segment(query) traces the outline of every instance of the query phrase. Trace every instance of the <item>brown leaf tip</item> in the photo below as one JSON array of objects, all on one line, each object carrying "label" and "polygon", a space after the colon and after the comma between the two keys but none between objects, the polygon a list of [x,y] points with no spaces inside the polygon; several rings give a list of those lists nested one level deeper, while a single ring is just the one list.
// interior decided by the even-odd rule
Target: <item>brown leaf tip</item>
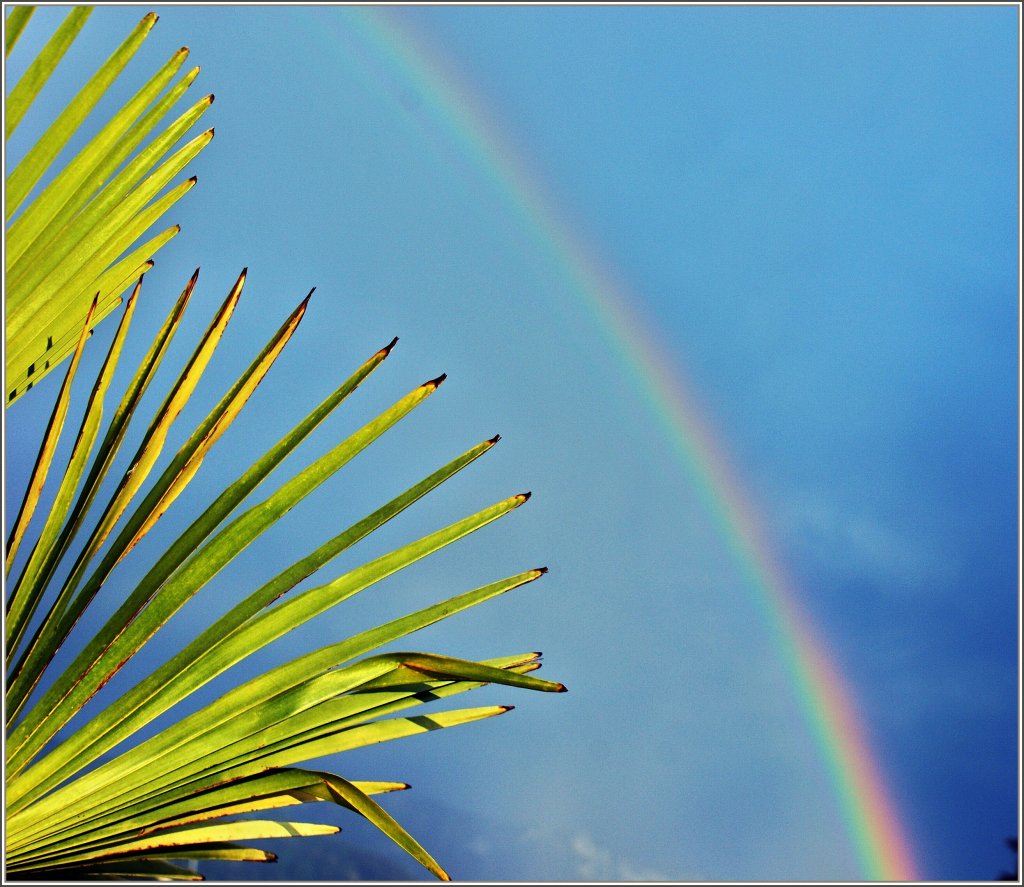
[{"label": "brown leaf tip", "polygon": [[303,311],[306,308],[312,296],[315,291],[316,287],[313,287],[306,296],[300,304],[300,307]]},{"label": "brown leaf tip", "polygon": [[429,386],[435,388],[435,389],[441,385],[447,377],[447,373],[443,373],[438,377],[425,383],[424,382],[424,387]]},{"label": "brown leaf tip", "polygon": [[[540,574],[545,574],[548,572],[548,568],[545,566],[541,566],[543,567],[536,568],[535,571],[536,572]],[[537,655],[540,656],[539,652]]]},{"label": "brown leaf tip", "polygon": [[515,706],[513,705],[501,705],[497,707],[502,710],[502,713],[506,713],[510,711],[514,710]]},{"label": "brown leaf tip", "polygon": [[494,437],[486,441],[487,444],[493,445],[497,443],[501,439],[500,434],[496,434]]},{"label": "brown leaf tip", "polygon": [[517,493],[517,497],[522,501],[518,504],[523,504],[531,498],[532,492],[528,491],[524,493],[518,494]]},{"label": "brown leaf tip", "polygon": [[383,348],[378,352],[383,358],[387,357],[398,341],[398,337],[397,336],[392,339],[390,343]]}]

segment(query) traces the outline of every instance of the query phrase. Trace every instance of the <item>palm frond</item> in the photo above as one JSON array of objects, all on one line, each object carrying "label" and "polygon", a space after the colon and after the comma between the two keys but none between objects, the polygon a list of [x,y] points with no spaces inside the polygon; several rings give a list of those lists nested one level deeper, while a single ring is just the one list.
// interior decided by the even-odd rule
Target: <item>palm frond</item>
[{"label": "palm frond", "polygon": [[[494,447],[497,435],[469,448],[284,568],[207,625],[195,628],[168,660],[147,675],[135,664],[148,643],[238,555],[435,392],[446,376],[423,382],[253,504],[255,490],[388,358],[397,338],[362,362],[296,424],[217,493],[131,584],[117,568],[169,510],[191,501],[207,455],[233,423],[300,328],[313,291],[300,302],[172,456],[165,453],[172,428],[202,381],[241,299],[247,276],[243,269],[146,425],[139,410],[198,287],[198,269],[180,294],[108,419],[106,404],[153,253],[177,228],[135,245],[161,214],[194,184],[194,178],[160,193],[209,140],[212,129],[175,151],[173,146],[209,106],[212,96],[194,105],[131,160],[130,156],[194,80],[194,70],[165,92],[184,61],[186,50],[177,52],[7,227],[8,405],[68,354],[73,355],[7,545],[6,660],[6,871],[12,878],[196,880],[199,860],[271,861],[275,854],[237,842],[334,833],[338,827],[252,816],[307,803],[328,803],[367,819],[437,878],[448,879],[446,871],[372,796],[408,788],[404,782],[352,782],[335,773],[301,768],[304,762],[352,749],[490,718],[512,709],[506,705],[412,713],[415,708],[490,684],[559,693],[565,686],[535,677],[539,652],[475,662],[426,652],[383,650],[417,631],[541,578],[544,567],[499,579],[317,649],[235,684],[214,701],[189,710],[192,694],[302,625],[522,506],[531,494],[512,495],[306,589],[299,585]],[[148,14],[15,169],[6,183],[13,214],[156,21]],[[65,465],[55,464],[90,331],[134,283],[118,327],[82,409],[81,424]],[[8,99],[10,133],[89,15],[75,8]],[[102,592],[115,600],[114,611],[91,637],[78,640],[85,615]],[[6,20],[8,53],[29,20],[31,8],[14,8]],[[115,698],[95,696],[124,668],[134,683]],[[134,440],[134,454],[116,485],[109,471]],[[47,515],[32,520],[50,480],[56,486]]]},{"label": "palm frond", "polygon": [[[189,179],[160,196],[171,180],[213,138],[211,129],[169,156],[168,152],[211,104],[210,95],[172,123],[126,165],[125,161],[161,122],[195,78],[199,69],[190,70],[174,87],[167,88],[189,54],[186,48],[177,51],[27,205],[26,201],[134,55],[158,19],[150,12],[87,82],[6,177],[5,307],[7,403],[12,403],[65,358],[94,298],[100,306],[90,321],[91,328],[117,306],[121,294],[136,281],[155,252],[178,232],[176,225],[146,243],[142,255],[132,247],[195,182]],[[74,7],[6,98],[8,139],[90,16],[90,7]],[[6,22],[8,54],[29,21],[32,7],[13,7]]]}]

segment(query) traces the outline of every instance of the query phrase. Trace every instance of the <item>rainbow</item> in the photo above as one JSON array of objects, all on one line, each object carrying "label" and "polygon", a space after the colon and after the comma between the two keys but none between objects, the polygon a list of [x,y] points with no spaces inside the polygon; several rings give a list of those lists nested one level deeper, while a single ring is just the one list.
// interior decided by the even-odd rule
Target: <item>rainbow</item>
[{"label": "rainbow", "polygon": [[842,814],[866,879],[898,882],[920,880],[914,856],[869,744],[848,687],[831,660],[816,630],[801,608],[795,590],[768,544],[756,515],[728,463],[724,445],[717,439],[678,370],[641,320],[627,286],[596,257],[543,192],[534,177],[509,148],[483,106],[454,72],[447,70],[440,54],[427,48],[382,7],[351,7],[352,17],[345,20],[390,69],[415,86],[421,98],[447,126],[458,145],[546,245],[594,317],[603,334],[670,443],[754,593],[779,650],[836,791]]}]

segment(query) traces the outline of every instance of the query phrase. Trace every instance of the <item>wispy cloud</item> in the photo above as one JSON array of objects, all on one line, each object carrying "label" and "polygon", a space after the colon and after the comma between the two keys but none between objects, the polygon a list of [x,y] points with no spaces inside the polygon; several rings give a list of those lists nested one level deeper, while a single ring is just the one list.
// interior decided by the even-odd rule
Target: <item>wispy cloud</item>
[{"label": "wispy cloud", "polygon": [[[558,859],[556,870],[563,873],[559,877],[574,881],[593,882],[623,881],[660,882],[680,880],[678,875],[673,875],[636,861],[618,856],[608,849],[599,845],[592,836],[581,830],[575,830],[567,835],[555,836],[549,830],[531,829],[522,834],[522,846],[531,848],[531,852],[543,856],[549,854]],[[686,880],[699,880],[698,876],[691,876]]]},{"label": "wispy cloud", "polygon": [[665,881],[672,880],[668,875],[651,868],[647,868],[625,859],[615,857],[610,851],[597,845],[589,835],[578,831],[573,837],[569,846],[578,859],[578,869],[580,877],[587,881]]},{"label": "wispy cloud", "polygon": [[811,562],[827,565],[829,570],[848,579],[869,580],[906,593],[921,591],[940,583],[947,584],[957,576],[958,564],[955,552],[944,550],[877,514],[847,507],[825,491],[816,490],[788,495],[779,502],[775,514],[776,531],[785,535],[786,543]]}]

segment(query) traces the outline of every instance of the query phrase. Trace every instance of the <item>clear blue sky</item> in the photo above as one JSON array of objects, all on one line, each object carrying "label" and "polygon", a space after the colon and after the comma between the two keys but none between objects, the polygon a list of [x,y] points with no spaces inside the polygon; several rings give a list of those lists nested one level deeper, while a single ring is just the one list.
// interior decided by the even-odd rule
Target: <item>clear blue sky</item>
[{"label": "clear blue sky", "polygon": [[[541,649],[547,675],[570,686],[564,697],[486,691],[518,709],[502,719],[324,762],[349,778],[407,779],[415,788],[387,805],[458,878],[856,880],[861,874],[828,777],[777,646],[727,543],[650,407],[541,229],[528,218],[422,78],[397,63],[352,7],[154,7],[162,17],[127,77],[126,91],[183,43],[203,70],[190,96],[214,92],[215,140],[193,166],[200,185],[170,216],[184,227],[147,278],[139,326],[152,331],[195,267],[203,268],[189,329],[198,334],[243,265],[251,269],[245,295],[207,394],[182,418],[196,420],[312,285],[318,293],[290,351],[203,468],[210,482],[167,515],[142,560],[237,467],[261,452],[361,361],[398,334],[399,346],[355,402],[298,453],[291,472],[413,386],[444,371],[450,376],[439,394],[274,530],[266,546],[237,560],[166,633],[187,633],[206,606],[219,606],[470,445],[501,432],[497,449],[364,547],[366,557],[520,490],[534,491],[529,506],[288,639],[283,657],[372,621],[542,563],[552,570],[541,582],[415,639],[420,648],[478,658]],[[386,18],[473,94],[495,137],[564,224],[611,271],[697,401],[836,665],[849,683],[925,877],[988,880],[1014,863],[1002,840],[1018,831],[1018,10],[1013,6],[720,7],[392,7]],[[149,7],[98,9],[67,62],[70,77],[106,55]],[[24,398],[8,414],[7,481],[19,490],[46,410],[44,396]],[[380,858],[380,876],[420,877],[386,842],[337,814],[344,833],[308,844],[323,854],[361,842]],[[290,843],[273,875],[308,874],[310,851]],[[42,9],[23,39],[28,46],[48,36],[60,10]]]}]

